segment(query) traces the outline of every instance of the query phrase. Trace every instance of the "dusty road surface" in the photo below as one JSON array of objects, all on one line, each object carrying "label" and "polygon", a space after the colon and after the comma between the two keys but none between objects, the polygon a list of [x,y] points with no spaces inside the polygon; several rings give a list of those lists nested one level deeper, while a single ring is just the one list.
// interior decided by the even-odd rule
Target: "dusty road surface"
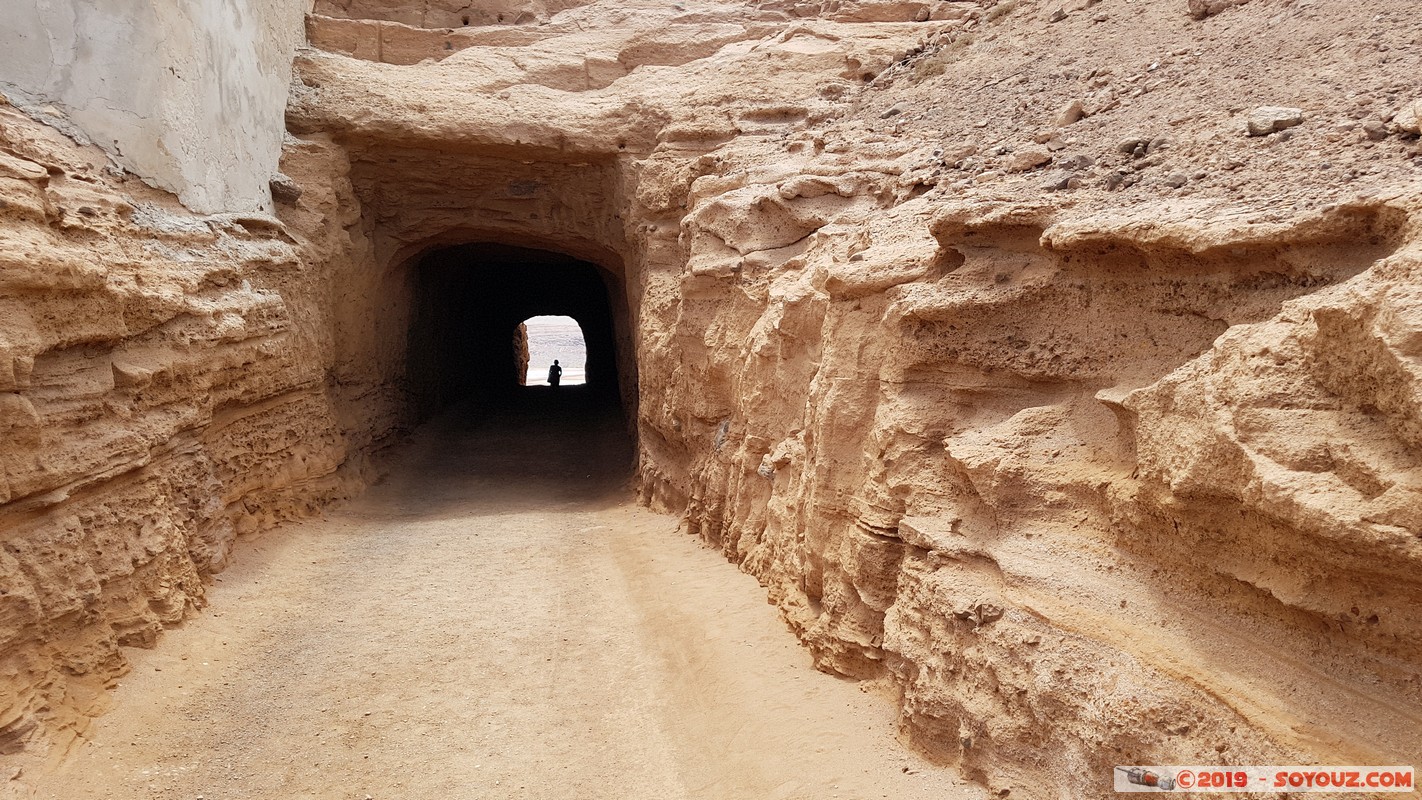
[{"label": "dusty road surface", "polygon": [[396,455],[388,480],[326,517],[241,541],[234,565],[211,586],[210,607],[147,651],[131,651],[134,669],[114,693],[112,710],[94,722],[79,745],[44,768],[33,764],[6,788],[20,796],[61,800],[173,798],[215,800],[536,798],[544,800],[699,798],[722,800],[873,798],[954,800],[982,795],[951,772],[928,765],[895,742],[890,702],[815,670],[753,580],[676,528],[676,520],[637,508],[625,488],[631,455],[616,414],[579,412],[577,403],[549,401],[544,387],[516,410],[478,420],[455,412],[424,428]]}]

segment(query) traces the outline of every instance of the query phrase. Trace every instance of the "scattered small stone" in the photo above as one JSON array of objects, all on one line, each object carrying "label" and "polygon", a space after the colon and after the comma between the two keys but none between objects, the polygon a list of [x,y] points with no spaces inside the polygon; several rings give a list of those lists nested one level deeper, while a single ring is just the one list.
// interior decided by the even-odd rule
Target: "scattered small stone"
[{"label": "scattered small stone", "polygon": [[1380,120],[1372,119],[1364,122],[1362,128],[1365,138],[1371,141],[1380,141],[1386,139],[1389,134],[1388,126]]},{"label": "scattered small stone", "polygon": [[1263,136],[1299,125],[1303,122],[1302,110],[1297,108],[1281,107],[1258,107],[1250,114],[1246,126],[1250,136]]},{"label": "scattered small stone", "polygon": [[1422,100],[1419,100],[1406,104],[1393,116],[1392,123],[1393,129],[1397,132],[1404,135],[1417,135],[1422,134]]},{"label": "scattered small stone", "polygon": [[1185,175],[1181,173],[1173,173],[1164,180],[1164,184],[1169,187],[1177,189],[1183,187],[1189,182],[1189,178]]},{"label": "scattered small stone", "polygon": [[899,102],[889,108],[880,115],[881,119],[887,119],[902,114],[908,107],[907,102]]},{"label": "scattered small stone", "polygon": [[1083,103],[1079,100],[1072,100],[1059,111],[1057,118],[1057,125],[1060,127],[1065,127],[1081,120],[1086,116]]},{"label": "scattered small stone", "polygon": [[1230,8],[1243,5],[1250,0],[1188,0],[1187,9],[1191,17],[1197,20],[1202,20]]},{"label": "scattered small stone", "polygon": [[1064,8],[1058,7],[1049,18],[1049,23],[1054,23],[1059,22],[1067,18],[1067,13]]},{"label": "scattered small stone", "polygon": [[1028,148],[1012,154],[1006,163],[1006,167],[1009,172],[1024,172],[1034,169],[1050,162],[1052,158],[1050,152],[1043,148]]},{"label": "scattered small stone", "polygon": [[1167,136],[1159,136],[1152,139],[1146,146],[1146,152],[1152,154],[1167,148],[1173,144],[1173,140]]},{"label": "scattered small stone", "polygon": [[1135,156],[1139,150],[1140,156],[1144,154],[1151,140],[1149,138],[1141,136],[1130,136],[1121,140],[1117,146],[1117,150],[1122,153]]},{"label": "scattered small stone", "polygon": [[1125,173],[1117,171],[1112,173],[1105,178],[1104,183],[1106,189],[1114,191],[1122,187],[1125,181],[1126,177]]},{"label": "scattered small stone", "polygon": [[282,173],[276,173],[269,181],[271,193],[274,200],[285,203],[294,203],[303,195],[303,189],[290,177]]},{"label": "scattered small stone", "polygon": [[1071,157],[1061,162],[1061,166],[1066,169],[1074,172],[1084,170],[1094,165],[1095,161],[1090,155],[1080,154]]}]

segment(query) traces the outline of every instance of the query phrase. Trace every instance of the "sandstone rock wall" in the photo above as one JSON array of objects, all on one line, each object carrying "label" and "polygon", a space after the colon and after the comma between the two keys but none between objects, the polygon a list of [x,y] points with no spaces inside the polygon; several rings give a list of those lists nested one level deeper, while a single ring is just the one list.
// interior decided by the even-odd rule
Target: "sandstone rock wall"
[{"label": "sandstone rock wall", "polygon": [[[1344,13],[1262,2],[1195,20],[1188,4],[1079,3],[1067,10],[1027,2],[916,8],[729,6],[580,8],[518,33],[412,34],[400,54],[312,35],[332,52],[303,57],[292,116],[297,131],[328,134],[354,154],[379,263],[424,240],[466,236],[618,257],[635,326],[641,492],[761,579],[825,670],[882,681],[898,693],[911,740],[1013,796],[1096,796],[1115,763],[1407,763],[1420,753],[1419,562],[1413,298],[1418,265],[1416,139],[1375,131],[1408,97],[1388,45],[1319,57],[1316,40],[1395,19],[1403,7],[1382,2]],[[1318,69],[1359,57],[1377,70],[1348,89],[1256,80],[1292,62]],[[702,39],[718,25],[731,38],[686,60],[629,54],[628,41]],[[1255,105],[1303,104],[1291,133],[1251,139],[1244,122]],[[421,176],[426,163],[465,177],[437,196]],[[533,186],[520,214],[505,198]]]},{"label": "sandstone rock wall", "polygon": [[156,186],[176,193],[187,206],[202,213],[272,210],[268,183],[277,167],[282,141],[282,119],[294,50],[302,40],[301,19],[311,0],[226,0],[204,3],[143,0],[115,5],[82,0],[27,0],[11,4],[0,32],[0,90],[56,124],[79,132],[107,151],[117,162]]},{"label": "sandstone rock wall", "polygon": [[[339,251],[322,242],[321,261],[276,218],[264,214],[197,216],[134,179],[116,178],[97,148],[82,148],[5,106],[0,111],[0,432],[0,752],[68,741],[103,704],[103,687],[126,669],[120,645],[152,645],[161,629],[203,605],[203,576],[223,568],[238,534],[301,516],[362,486],[362,449],[388,432],[368,408],[346,415],[346,396],[327,374],[337,348],[330,295],[338,277],[329,258]],[[361,428],[350,437],[340,421],[357,417]]]},{"label": "sandstone rock wall", "polygon": [[[979,208],[940,210],[930,218],[938,246],[867,248],[857,271],[847,252],[806,255],[806,268],[770,280],[759,316],[730,312],[730,299],[678,327],[712,331],[717,342],[747,341],[727,360],[708,347],[702,370],[726,373],[731,390],[718,397],[672,391],[663,430],[698,431],[690,474],[650,493],[686,499],[688,525],[762,578],[826,669],[862,677],[893,676],[914,739],[1014,793],[1033,783],[1032,764],[1085,765],[1096,775],[1145,753],[1192,762],[1357,758],[1375,764],[1416,754],[1418,587],[1410,566],[1420,554],[1416,523],[1400,521],[1416,504],[1416,456],[1373,398],[1393,392],[1360,378],[1375,349],[1390,352],[1403,341],[1371,326],[1346,345],[1326,333],[1328,317],[1361,315],[1359,296],[1394,291],[1372,274],[1348,281],[1366,263],[1384,271],[1417,269],[1416,247],[1394,250],[1416,228],[1393,207],[1375,201],[1276,230],[1262,242],[1237,230],[1191,225],[1189,248],[1163,247],[1156,226],[1134,231],[1119,217],[1048,225]],[[1348,400],[1317,371],[1320,360],[1337,364],[1363,398]],[[885,290],[881,277],[894,263],[918,262],[909,279]]]}]

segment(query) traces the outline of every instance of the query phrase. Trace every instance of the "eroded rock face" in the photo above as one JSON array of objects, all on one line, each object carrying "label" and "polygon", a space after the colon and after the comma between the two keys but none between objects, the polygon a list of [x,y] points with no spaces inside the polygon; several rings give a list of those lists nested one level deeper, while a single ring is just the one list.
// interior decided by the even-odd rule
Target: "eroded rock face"
[{"label": "eroded rock face", "polygon": [[[1012,797],[1097,796],[1115,763],[1412,763],[1420,750],[1422,627],[1419,376],[1419,192],[1416,136],[1388,121],[1415,95],[1412,9],[1406,0],[1368,0],[1324,13],[1254,2],[1197,25],[1185,3],[1021,3],[588,4],[548,14],[547,24],[440,30],[436,6],[323,4],[307,22],[314,48],[299,56],[283,170],[302,191],[279,209],[284,229],[187,222],[224,256],[184,265],[175,308],[209,296],[203,270],[224,263],[227,283],[259,275],[233,318],[186,350],[198,387],[225,357],[253,359],[235,396],[275,414],[296,384],[309,400],[262,429],[330,431],[311,479],[288,480],[282,442],[270,442],[239,491],[221,466],[169,485],[195,509],[214,497],[326,498],[312,487],[410,416],[404,381],[412,265],[433,248],[470,241],[549,249],[597,264],[611,279],[620,378],[639,440],[639,492],[760,579],[824,670],[895,684],[912,741]],[[89,333],[70,316],[24,349],[14,370],[31,380],[1,407],[73,462],[65,476],[106,476],[116,455],[143,449],[115,432],[148,426],[73,412],[74,403],[165,372],[128,352],[128,328]],[[95,344],[110,348],[112,385],[79,379],[88,360],[44,354]],[[34,198],[30,220],[5,228],[79,248]],[[1248,113],[1260,107],[1300,108],[1300,124],[1248,136]],[[122,220],[82,247],[141,246],[153,234]],[[18,465],[6,513],[54,483]],[[26,540],[59,532],[62,505],[27,516]],[[37,280],[29,295],[68,308],[83,294]],[[196,577],[212,561],[190,545],[171,575]],[[181,409],[222,392],[183,384],[166,395]],[[89,279],[102,297],[128,286],[107,265]],[[1349,89],[1297,77],[1350,69]],[[37,633],[25,640],[30,663],[52,663]],[[258,244],[285,270],[238,256]],[[1370,42],[1345,52],[1315,48],[1318,40]],[[248,517],[228,501],[212,513],[235,524]],[[138,536],[115,521],[96,526],[127,542]],[[205,438],[229,430],[193,411]],[[258,518],[276,500],[243,500]],[[215,444],[209,462],[238,458]],[[201,521],[159,530],[208,530]]]},{"label": "eroded rock face", "polygon": [[83,0],[30,0],[7,9],[7,22],[0,30],[0,91],[35,115],[100,146],[116,161],[153,185],[174,193],[190,208],[205,213],[271,210],[268,184],[282,150],[281,122],[292,54],[302,42],[301,20],[310,0],[230,0],[196,5],[176,0],[133,3],[120,10],[99,8]]},{"label": "eroded rock face", "polygon": [[119,645],[152,645],[162,628],[203,605],[203,576],[222,568],[239,533],[301,516],[359,487],[361,466],[337,420],[341,391],[329,385],[324,364],[332,348],[328,273],[314,271],[307,252],[278,219],[260,214],[199,217],[135,180],[115,179],[97,148],[82,149],[8,108],[0,107],[0,145],[7,159],[41,167],[0,181],[0,543],[0,753],[20,747],[41,723],[62,738],[81,728],[84,716],[102,707],[102,687],[126,669]]}]

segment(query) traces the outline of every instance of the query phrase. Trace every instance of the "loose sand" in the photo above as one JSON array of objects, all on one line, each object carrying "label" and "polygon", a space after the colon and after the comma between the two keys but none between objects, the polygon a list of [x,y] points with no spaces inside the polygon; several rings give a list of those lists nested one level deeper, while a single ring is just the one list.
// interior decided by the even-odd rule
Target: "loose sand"
[{"label": "loose sand", "polygon": [[579,389],[563,390],[557,399],[537,387],[519,410],[476,421],[453,413],[425,427],[395,455],[388,480],[328,517],[243,540],[233,566],[211,586],[209,609],[163,638],[155,651],[130,651],[134,669],[114,693],[113,707],[68,755],[43,768],[33,767],[8,787],[37,798],[242,798],[619,798],[876,798],[953,800],[983,796],[951,771],[927,764],[895,741],[892,704],[859,685],[816,672],[753,580],[676,528],[676,520],[635,507],[625,488],[629,458],[618,415],[578,412]]}]

